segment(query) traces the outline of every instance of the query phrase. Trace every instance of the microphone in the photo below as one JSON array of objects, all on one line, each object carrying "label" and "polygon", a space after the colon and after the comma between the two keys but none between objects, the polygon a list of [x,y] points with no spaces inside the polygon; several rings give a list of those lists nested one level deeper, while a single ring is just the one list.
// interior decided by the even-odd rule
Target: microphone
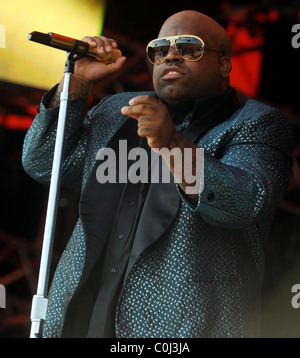
[{"label": "microphone", "polygon": [[[76,41],[78,45],[77,52],[79,54],[84,54],[86,51],[86,42],[77,40],[51,32],[47,34],[35,31],[28,34],[28,40],[43,44],[52,47],[69,52],[70,52],[73,46],[74,41]],[[102,63],[107,64],[115,62],[118,58],[122,56],[121,50],[117,49],[113,49],[111,53],[106,53],[102,55],[94,51],[92,47],[89,46],[86,56],[92,57]]]}]

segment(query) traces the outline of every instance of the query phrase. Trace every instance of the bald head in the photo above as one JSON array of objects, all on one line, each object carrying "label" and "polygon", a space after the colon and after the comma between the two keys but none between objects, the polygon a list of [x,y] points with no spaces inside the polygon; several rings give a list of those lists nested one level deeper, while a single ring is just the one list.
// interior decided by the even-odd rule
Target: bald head
[{"label": "bald head", "polygon": [[167,36],[171,31],[181,33],[196,35],[203,39],[206,46],[212,48],[219,49],[227,56],[231,57],[231,42],[229,37],[227,33],[223,27],[214,20],[208,16],[199,12],[191,10],[185,10],[177,13],[168,18],[164,23],[160,30],[159,37]]}]

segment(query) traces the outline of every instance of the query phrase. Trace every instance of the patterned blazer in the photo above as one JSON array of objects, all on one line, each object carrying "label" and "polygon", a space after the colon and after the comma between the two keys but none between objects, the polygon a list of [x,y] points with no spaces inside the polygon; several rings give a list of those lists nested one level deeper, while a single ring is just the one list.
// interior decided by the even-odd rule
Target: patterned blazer
[{"label": "patterned blazer", "polygon": [[[198,140],[197,145],[204,149],[204,186],[197,205],[193,205],[174,185],[163,184],[151,185],[151,194],[142,212],[130,258],[128,273],[118,302],[115,323],[117,337],[150,337],[154,338],[181,337],[253,337],[259,324],[260,293],[264,269],[263,244],[268,235],[275,208],[286,189],[292,160],[292,134],[291,127],[285,115],[276,109],[254,100],[249,100],[223,122],[212,127]],[[123,93],[106,98],[91,110],[85,120],[86,99],[78,99],[70,103],[67,126],[62,179],[62,186],[74,185],[84,187],[95,163],[97,151],[106,145],[128,118],[120,113],[120,108],[139,93]],[[61,257],[50,289],[47,317],[43,327],[43,337],[60,337],[70,301],[89,275],[85,262],[95,263],[103,246],[90,243],[86,238],[79,218],[72,235]],[[58,108],[46,109],[45,104],[53,91],[49,92],[41,102],[40,110],[26,136],[22,158],[25,171],[33,178],[42,183],[49,183],[50,179],[58,112]]]}]

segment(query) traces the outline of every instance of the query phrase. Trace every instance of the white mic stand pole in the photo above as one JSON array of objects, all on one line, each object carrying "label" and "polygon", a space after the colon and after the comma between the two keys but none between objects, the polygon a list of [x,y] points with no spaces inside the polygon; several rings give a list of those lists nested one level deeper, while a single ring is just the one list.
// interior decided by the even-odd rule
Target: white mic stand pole
[{"label": "white mic stand pole", "polygon": [[69,100],[69,85],[71,76],[74,72],[74,63],[88,52],[89,46],[86,46],[86,52],[79,54],[77,53],[78,45],[75,39],[73,45],[66,61],[64,71],[64,80],[63,91],[61,92],[60,103],[57,131],[51,178],[47,210],[42,250],[37,292],[33,297],[30,317],[32,322],[30,334],[30,338],[42,338],[41,330],[43,321],[46,319],[46,315],[48,303],[47,294],[48,288],[49,272],[51,263],[52,249],[55,230],[58,203],[61,177],[61,173],[66,122]]}]

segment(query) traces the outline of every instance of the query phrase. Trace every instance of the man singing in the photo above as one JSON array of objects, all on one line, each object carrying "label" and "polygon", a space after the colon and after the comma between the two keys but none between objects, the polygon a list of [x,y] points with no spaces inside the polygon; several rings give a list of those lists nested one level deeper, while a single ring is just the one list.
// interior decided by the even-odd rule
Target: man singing
[{"label": "man singing", "polygon": [[[275,208],[285,191],[288,182],[292,159],[291,127],[285,115],[276,109],[251,99],[241,104],[229,82],[231,66],[231,44],[226,32],[214,19],[195,11],[182,11],[168,18],[162,26],[157,38],[147,45],[147,55],[153,66],[153,92],[131,93],[120,93],[104,99],[86,114],[87,97],[90,85],[120,70],[127,59],[121,56],[115,63],[106,65],[86,56],[76,62],[70,85],[71,98],[68,115],[62,177],[62,186],[81,186],[78,222],[58,265],[50,290],[47,316],[43,328],[43,337],[193,338],[198,337],[251,337],[259,335],[260,299],[264,267],[263,244],[268,235]],[[25,138],[23,156],[23,166],[28,174],[40,183],[49,183],[54,149],[61,83],[48,92],[42,100],[39,112]],[[127,154],[137,148],[150,154],[155,152],[160,161],[166,164],[173,180],[169,182],[133,181],[100,183],[97,179],[97,170],[103,162],[98,156],[99,151],[110,148],[116,153],[116,172],[120,177],[122,166],[130,167],[135,159],[121,160],[118,150],[120,141],[126,141]],[[112,51],[118,47],[115,40],[101,36],[83,38],[100,54]],[[184,166],[177,167],[178,162],[191,164],[190,174],[194,182],[183,173]],[[202,151],[201,165],[197,165],[197,149]],[[171,161],[166,153],[177,148]],[[196,191],[191,189],[196,182],[200,183]],[[154,170],[150,160],[148,166]]]}]

